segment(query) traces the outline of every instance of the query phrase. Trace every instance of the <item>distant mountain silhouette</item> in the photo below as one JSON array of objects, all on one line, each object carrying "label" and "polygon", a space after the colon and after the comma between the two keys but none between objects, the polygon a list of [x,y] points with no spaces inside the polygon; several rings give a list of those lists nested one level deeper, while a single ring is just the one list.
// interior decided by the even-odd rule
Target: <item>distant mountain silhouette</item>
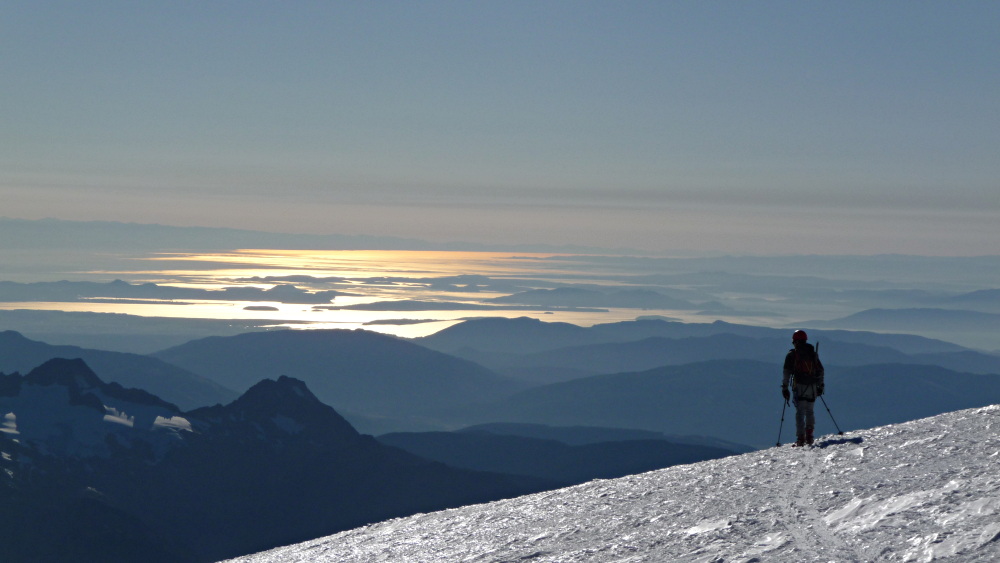
[{"label": "distant mountain silhouette", "polygon": [[712,359],[751,359],[761,361],[773,361],[776,356],[783,354],[783,343],[774,339],[762,340],[726,334],[707,337],[672,339],[660,337],[653,337],[636,341],[607,343],[558,349],[516,357],[508,356],[510,363],[503,373],[520,375],[526,379],[540,380],[554,368],[574,370],[577,374],[594,375],[645,370],[667,365],[677,365]]},{"label": "distant mountain silhouette", "polygon": [[[588,328],[566,323],[549,323],[525,317],[514,319],[498,318],[468,320],[428,336],[414,339],[417,343],[430,348],[463,357],[486,357],[478,354],[512,354],[521,355],[568,347],[619,342],[630,342],[655,337],[679,339],[729,334],[748,338],[784,340],[789,345],[792,329],[780,329],[736,324],[719,321],[708,323],[688,323],[651,319],[600,324]],[[907,334],[885,334],[839,330],[814,330],[807,325],[812,342],[828,340],[892,348],[907,354],[949,352],[968,350],[955,344]]]},{"label": "distant mountain silhouette", "polygon": [[878,330],[929,330],[943,332],[953,332],[987,330],[995,330],[1000,324],[1000,314],[976,311],[929,308],[910,308],[906,309],[871,309],[841,318],[828,321],[816,321],[812,325],[826,327]]},{"label": "distant mountain silhouette", "polygon": [[[569,380],[585,376],[630,371],[640,371],[666,365],[678,365],[700,361],[722,359],[743,359],[761,361],[774,361],[776,357],[780,358],[789,347],[786,338],[752,338],[728,334],[717,334],[709,337],[668,338],[654,337],[636,341],[595,344],[563,348],[523,355],[507,354],[478,354],[468,350],[464,356],[501,373],[533,382],[550,383]],[[1000,356],[970,351],[929,354],[905,354],[892,348],[833,340],[834,336],[822,342],[821,355],[825,364],[840,366],[852,366],[893,363],[907,363],[937,365],[951,369],[973,373],[1000,373]]]},{"label": "distant mountain silhouette", "polygon": [[[601,374],[651,369],[655,367],[719,359],[744,359],[760,361],[778,361],[789,347],[791,330],[750,326],[719,322],[704,324],[683,323],[652,319],[603,324],[587,327],[520,318],[516,319],[481,319],[466,321],[426,337],[413,339],[422,345],[468,359],[502,374],[536,383],[552,383]],[[821,354],[825,362],[835,365],[859,365],[889,363],[931,364],[974,373],[1000,373],[1000,357],[972,351],[953,344],[910,335],[809,329],[813,341],[822,343]]]},{"label": "distant mountain silhouette", "polygon": [[487,318],[465,321],[442,330],[429,336],[414,339],[415,342],[432,349],[452,353],[468,349],[472,349],[489,352],[514,353],[520,354],[541,351],[555,348],[606,341],[603,337],[592,335],[589,329],[573,324],[559,322],[549,323],[526,317],[512,318]]},{"label": "distant mountain silhouette", "polygon": [[623,440],[573,445],[554,440],[480,432],[429,432],[425,433],[395,433],[383,435],[376,438],[382,443],[403,449],[421,457],[438,461],[454,467],[529,476],[554,481],[564,486],[581,483],[597,478],[614,478],[680,464],[691,463],[733,455],[734,451],[704,446],[676,444],[660,439]]},{"label": "distant mountain silhouette", "polygon": [[0,560],[7,562],[88,561],[212,561],[323,535],[384,519],[525,494],[554,486],[542,480],[451,468],[384,445],[355,431],[335,410],[321,403],[302,381],[286,377],[261,381],[232,403],[183,412],[145,392],[104,383],[81,360],[56,359],[24,375],[0,375],[0,444],[0,510],[7,520],[0,531]]},{"label": "distant mountain silhouette", "polygon": [[[744,360],[715,360],[676,366],[666,366],[646,371],[595,376],[528,389],[495,404],[479,406],[467,414],[484,422],[504,421],[562,426],[586,425],[643,429],[675,434],[705,435],[761,447],[773,444],[778,431],[782,402],[779,391],[781,364]],[[827,400],[838,423],[844,430],[898,422],[954,410],[1000,402],[1000,376],[955,372],[935,366],[894,364],[846,367],[827,370]],[[820,404],[817,408],[818,431],[829,432],[834,428]]]},{"label": "distant mountain silhouette", "polygon": [[974,308],[977,310],[987,312],[1000,313],[1000,289],[984,289],[952,297],[949,301],[950,304],[964,308]]},{"label": "distant mountain silhouette", "polygon": [[140,354],[148,354],[185,343],[201,337],[233,335],[256,330],[269,330],[274,324],[274,320],[260,319],[242,319],[236,322],[231,319],[196,319],[161,317],[149,317],[117,313],[96,313],[92,312],[18,309],[14,310],[0,311],[0,330],[10,330],[18,332],[29,338],[53,344],[79,346],[84,348]]},{"label": "distant mountain silhouette", "polygon": [[915,363],[935,365],[956,371],[984,374],[1000,374],[1000,354],[995,353],[991,354],[969,351],[958,352],[927,354],[918,354],[910,356]]},{"label": "distant mountain silhouette", "polygon": [[52,345],[29,339],[14,331],[2,331],[0,335],[0,372],[14,372],[25,373],[53,358],[81,358],[104,379],[128,387],[145,389],[168,401],[186,409],[215,404],[229,402],[237,396],[236,392],[192,372],[157,359],[142,355],[89,349],[74,346]]},{"label": "distant mountain silhouette", "polygon": [[521,389],[525,386],[471,362],[431,350],[402,339],[362,330],[285,330],[200,339],[153,355],[157,358],[207,376],[237,390],[246,389],[261,379],[287,375],[304,380],[322,401],[333,406],[350,419],[361,422],[382,420],[393,430],[422,430],[440,428],[450,412],[468,403],[493,400]]}]

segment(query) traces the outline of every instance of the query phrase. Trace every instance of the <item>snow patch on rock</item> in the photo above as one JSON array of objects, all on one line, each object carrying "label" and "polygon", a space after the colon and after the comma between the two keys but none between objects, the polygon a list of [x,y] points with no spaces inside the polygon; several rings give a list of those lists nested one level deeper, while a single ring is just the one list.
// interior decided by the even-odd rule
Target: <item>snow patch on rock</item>
[{"label": "snow patch on rock", "polygon": [[161,416],[157,416],[153,424],[153,429],[170,429],[174,430],[192,432],[192,426],[189,420],[180,416],[172,416],[168,418]]},{"label": "snow patch on rock", "polygon": [[17,435],[20,433],[17,429],[16,414],[12,412],[9,412],[4,415],[2,422],[0,422],[0,432],[9,435]]},{"label": "snow patch on rock", "polygon": [[103,418],[104,421],[113,423],[120,424],[129,428],[134,428],[134,417],[130,417],[124,412],[109,406],[104,405],[105,410],[105,414]]}]

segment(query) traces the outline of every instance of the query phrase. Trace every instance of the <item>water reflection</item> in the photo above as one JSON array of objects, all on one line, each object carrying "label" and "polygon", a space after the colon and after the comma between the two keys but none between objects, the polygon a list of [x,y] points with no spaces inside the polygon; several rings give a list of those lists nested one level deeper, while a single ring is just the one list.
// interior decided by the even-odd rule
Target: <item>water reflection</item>
[{"label": "water reflection", "polygon": [[332,299],[313,304],[291,299],[263,300],[215,299],[124,299],[111,295],[69,302],[25,302],[0,304],[0,309],[23,309],[117,313],[150,317],[255,321],[258,325],[297,328],[360,328],[407,337],[427,335],[467,318],[490,316],[513,317],[526,316],[587,326],[599,323],[631,320],[642,314],[694,319],[694,311],[597,306],[499,303],[494,300],[522,292],[549,290],[563,286],[628,288],[630,284],[626,276],[597,271],[593,257],[562,254],[436,251],[353,251],[241,249],[229,252],[198,254],[170,253],[145,257],[135,269],[99,272],[109,279],[121,279],[133,284],[153,283],[162,288],[180,288],[203,291],[203,297],[235,292],[233,288],[279,289],[314,295],[336,294]]}]

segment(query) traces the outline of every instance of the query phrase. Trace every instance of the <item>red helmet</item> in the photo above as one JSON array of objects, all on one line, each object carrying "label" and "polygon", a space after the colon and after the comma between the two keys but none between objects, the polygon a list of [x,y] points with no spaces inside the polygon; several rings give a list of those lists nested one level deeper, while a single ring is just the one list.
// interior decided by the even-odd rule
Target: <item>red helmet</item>
[{"label": "red helmet", "polygon": [[796,330],[792,336],[792,342],[803,342],[807,341],[807,335],[805,331],[801,330]]}]

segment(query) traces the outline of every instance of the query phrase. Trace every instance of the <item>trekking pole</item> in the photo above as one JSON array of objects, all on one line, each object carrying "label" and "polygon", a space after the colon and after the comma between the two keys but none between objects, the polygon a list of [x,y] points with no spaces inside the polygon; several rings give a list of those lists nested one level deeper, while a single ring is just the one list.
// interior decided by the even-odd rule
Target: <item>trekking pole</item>
[{"label": "trekking pole", "polygon": [[838,435],[842,435],[844,434],[839,427],[830,410],[825,400],[822,395],[819,396],[823,403],[834,424],[838,431]]},{"label": "trekking pole", "polygon": [[776,446],[780,447],[781,445],[780,439],[783,426],[784,419],[785,409],[789,404],[787,400],[785,400],[783,405],[781,417],[781,421],[779,425],[779,431]]},{"label": "trekking pole", "polygon": [[[825,400],[821,394],[819,397],[822,401],[824,405],[834,424],[838,431],[838,435],[842,435],[844,434],[839,427],[828,406]],[[817,355],[818,359],[819,342],[817,341],[815,348]]]}]

